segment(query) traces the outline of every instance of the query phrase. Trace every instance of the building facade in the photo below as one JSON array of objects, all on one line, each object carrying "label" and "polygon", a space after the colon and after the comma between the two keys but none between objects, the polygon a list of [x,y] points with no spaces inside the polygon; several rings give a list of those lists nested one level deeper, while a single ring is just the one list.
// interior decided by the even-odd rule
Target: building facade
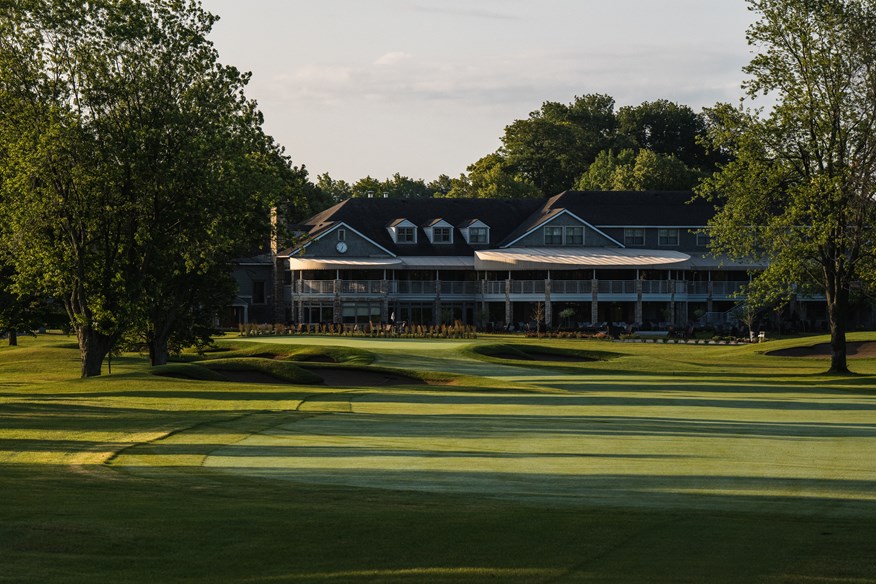
[{"label": "building facade", "polygon": [[[688,326],[693,322],[722,326],[736,321],[731,311],[740,301],[737,293],[759,266],[710,257],[705,226],[715,210],[712,204],[687,192],[591,192],[569,191],[548,199],[534,200],[358,198],[347,200],[309,219],[300,227],[301,243],[247,268],[261,279],[241,282],[241,295],[263,302],[265,322],[366,324],[396,322],[432,324],[460,322],[485,328],[518,330],[539,319],[549,326],[568,328],[595,328],[610,323],[644,330]],[[815,330],[825,324],[824,298],[808,297],[792,301],[788,316]]]}]

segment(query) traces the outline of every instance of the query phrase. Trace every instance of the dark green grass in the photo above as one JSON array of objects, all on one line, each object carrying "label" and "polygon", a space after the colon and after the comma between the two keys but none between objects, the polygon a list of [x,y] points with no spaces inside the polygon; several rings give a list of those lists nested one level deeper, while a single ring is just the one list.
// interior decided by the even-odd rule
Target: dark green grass
[{"label": "dark green grass", "polygon": [[[43,337],[0,352],[0,582],[447,582],[579,582],[876,584],[876,479],[870,455],[876,435],[873,359],[851,363],[858,374],[849,379],[823,376],[824,363],[761,355],[761,351],[813,340],[785,341],[765,347],[692,347],[550,342],[547,348],[618,353],[614,360],[554,364],[522,359],[520,365],[468,359],[453,351],[410,352],[410,342],[393,359],[421,371],[426,356],[436,356],[436,380],[462,370],[483,372],[481,392],[473,379],[445,387],[338,390],[306,385],[256,385],[155,377],[140,356],[115,359],[113,376],[78,381],[78,353],[64,337]],[[246,345],[247,356],[225,351],[190,367],[221,366],[224,358],[296,368],[295,362],[263,357],[299,354],[296,345],[270,351]],[[784,476],[815,458],[842,461],[805,481]],[[521,381],[552,390],[551,394],[496,391]],[[240,469],[208,464],[219,456],[240,461]],[[414,487],[393,481],[392,476],[426,477]],[[521,474],[492,472],[491,465],[520,467]],[[351,484],[316,480],[340,472]],[[440,492],[441,485],[466,487],[466,492]],[[595,465],[608,465],[609,473],[589,474]],[[515,339],[494,339],[485,343],[513,344]],[[409,456],[429,472],[410,468]],[[314,471],[297,464],[317,460]],[[624,474],[633,465],[644,474]]]},{"label": "dark green grass", "polygon": [[673,513],[612,509],[564,509],[419,493],[282,485],[241,479],[195,469],[181,476],[168,469],[166,477],[149,479],[106,471],[87,473],[66,468],[17,466],[5,469],[0,479],[0,561],[3,567],[0,582],[83,583],[104,582],[494,582],[556,582],[751,583],[766,582],[867,583],[876,568],[872,527],[862,521],[844,520],[826,523],[815,518],[763,514],[757,516],[696,512]]},{"label": "dark green grass", "polygon": [[[584,362],[608,361],[622,356],[622,354],[601,350],[571,348],[567,346],[552,346],[548,344],[541,344],[537,345],[522,343],[483,343],[470,345],[462,349],[462,353],[469,357],[494,363],[533,366],[546,366],[554,368],[574,368]],[[554,360],[553,357],[567,358],[567,361]]]},{"label": "dark green grass", "polygon": [[295,361],[308,361],[316,359],[324,359],[332,363],[366,365],[374,362],[374,355],[369,351],[360,348],[311,345],[293,345],[267,342],[263,343],[244,342],[229,340],[219,340],[213,348],[203,353],[185,352],[176,359],[187,362],[221,359],[254,357],[271,359]]},{"label": "dark green grass", "polygon": [[249,372],[263,374],[276,379],[281,382],[306,385],[320,383],[321,379],[305,369],[297,366],[290,362],[280,361],[273,359],[254,357],[235,357],[204,361],[198,364],[215,372]]}]

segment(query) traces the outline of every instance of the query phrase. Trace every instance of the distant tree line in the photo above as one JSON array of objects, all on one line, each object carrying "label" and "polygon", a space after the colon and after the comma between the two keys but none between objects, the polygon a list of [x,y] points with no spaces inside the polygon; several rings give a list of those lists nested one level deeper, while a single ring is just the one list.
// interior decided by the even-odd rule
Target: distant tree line
[{"label": "distant tree line", "polygon": [[440,197],[463,198],[534,198],[554,195],[569,189],[592,190],[689,190],[727,159],[720,149],[711,150],[705,144],[710,124],[707,112],[697,113],[690,108],[664,99],[616,109],[615,100],[608,95],[592,94],[577,97],[569,104],[546,102],[526,119],[516,120],[505,128],[501,147],[471,164],[457,179],[442,175],[430,182],[397,174],[383,181],[367,176],[352,184],[331,178],[327,173],[318,176],[314,186],[320,193],[313,202],[326,206],[354,197],[363,197],[368,195],[407,198]]}]

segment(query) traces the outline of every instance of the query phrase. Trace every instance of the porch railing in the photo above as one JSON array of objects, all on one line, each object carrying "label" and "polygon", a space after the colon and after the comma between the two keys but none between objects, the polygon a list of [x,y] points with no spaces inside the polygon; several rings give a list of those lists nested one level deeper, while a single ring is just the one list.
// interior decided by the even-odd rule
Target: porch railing
[{"label": "porch railing", "polygon": [[[372,280],[342,280],[337,283],[339,293],[353,295],[405,294],[410,295],[435,296],[440,291],[441,296],[470,296],[480,294],[482,289],[485,295],[505,295],[507,281],[416,281],[400,280],[394,281]],[[711,293],[712,298],[732,298],[749,281],[690,281],[642,280],[641,287],[643,296],[672,294],[673,288],[676,296],[693,295],[706,297]],[[591,295],[593,282],[590,280],[550,280],[551,295]],[[310,295],[329,295],[335,293],[336,282],[332,280],[296,280],[290,289],[299,294]],[[598,295],[637,295],[637,280],[597,280]],[[547,280],[511,280],[511,295],[545,295]]]}]

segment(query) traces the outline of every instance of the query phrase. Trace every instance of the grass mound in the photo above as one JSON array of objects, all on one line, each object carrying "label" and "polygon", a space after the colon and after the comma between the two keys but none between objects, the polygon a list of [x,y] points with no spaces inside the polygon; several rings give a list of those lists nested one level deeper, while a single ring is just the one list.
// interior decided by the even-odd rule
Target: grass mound
[{"label": "grass mound", "polygon": [[314,373],[288,362],[271,359],[249,357],[251,358],[232,358],[209,360],[200,362],[199,366],[218,373],[228,380],[244,382],[263,382],[271,380],[288,383],[299,384],[319,384],[323,380]]},{"label": "grass mound", "polygon": [[481,344],[468,346],[465,351],[469,356],[497,363],[517,362],[538,363],[580,363],[600,361],[604,361],[620,356],[610,352],[583,350],[547,346],[518,344]]},{"label": "grass mound", "polygon": [[152,368],[151,373],[158,376],[175,378],[180,379],[187,379],[203,381],[222,381],[223,379],[220,374],[206,367],[191,363],[172,363]]},{"label": "grass mound", "polygon": [[351,347],[319,346],[306,346],[283,344],[268,344],[238,343],[226,341],[222,341],[217,346],[201,354],[191,353],[184,353],[177,359],[186,362],[199,362],[243,358],[260,358],[273,360],[302,361],[349,364],[368,365],[374,361],[375,357],[370,351]]}]

